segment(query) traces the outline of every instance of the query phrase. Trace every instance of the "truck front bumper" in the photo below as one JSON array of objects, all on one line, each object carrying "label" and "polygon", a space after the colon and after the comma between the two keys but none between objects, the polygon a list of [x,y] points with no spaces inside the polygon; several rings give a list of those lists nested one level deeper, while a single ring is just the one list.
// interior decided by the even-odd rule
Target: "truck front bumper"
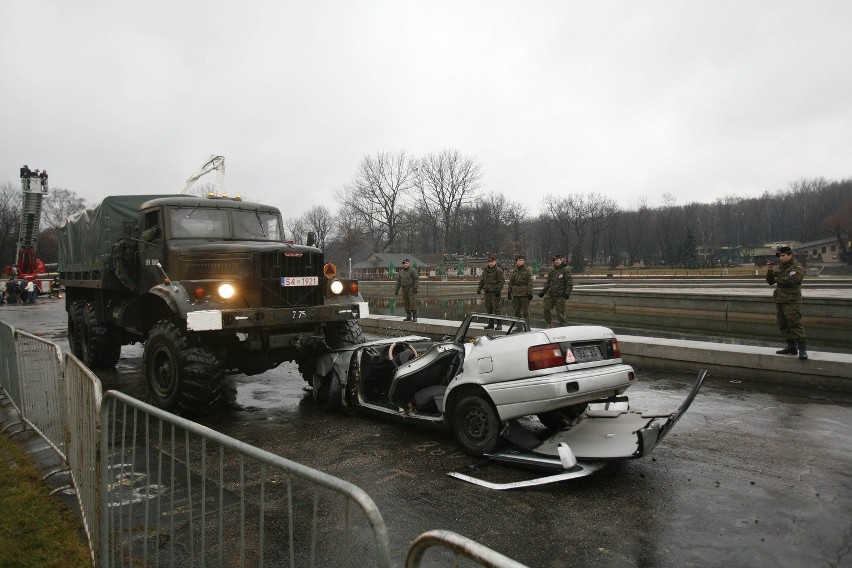
[{"label": "truck front bumper", "polygon": [[244,331],[255,329],[270,329],[305,324],[344,321],[366,317],[369,312],[366,302],[356,302],[349,304],[335,304],[298,308],[249,308],[218,310],[200,310],[187,312],[187,329],[191,331],[212,331],[221,330]]}]

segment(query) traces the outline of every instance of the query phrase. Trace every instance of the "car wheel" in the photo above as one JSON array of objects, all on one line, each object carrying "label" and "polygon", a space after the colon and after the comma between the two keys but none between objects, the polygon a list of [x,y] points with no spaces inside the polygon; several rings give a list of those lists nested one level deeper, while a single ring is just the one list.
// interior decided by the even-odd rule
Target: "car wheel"
[{"label": "car wheel", "polygon": [[550,430],[560,430],[572,425],[576,420],[580,416],[586,411],[588,404],[582,403],[565,407],[537,415],[538,419],[544,426]]},{"label": "car wheel", "polygon": [[171,412],[185,416],[197,416],[208,411],[222,398],[222,380],[224,373],[221,363],[213,350],[191,337],[182,329],[173,323],[162,319],[151,330],[144,347],[143,364],[149,400],[153,405]]},{"label": "car wheel", "polygon": [[121,350],[121,330],[108,323],[101,321],[97,317],[94,303],[88,302],[83,305],[81,317],[82,327],[80,331],[80,358],[86,366],[92,369],[100,369],[113,367],[119,361]]},{"label": "car wheel", "polygon": [[454,434],[466,453],[473,456],[478,456],[495,451],[499,444],[500,421],[492,404],[481,395],[475,394],[466,396],[456,405],[452,415]]},{"label": "car wheel", "polygon": [[82,343],[81,334],[83,331],[82,315],[85,301],[77,300],[70,303],[68,311],[67,321],[68,339],[71,352],[77,357],[82,359]]},{"label": "car wheel", "polygon": [[357,345],[365,342],[362,330],[356,320],[348,320],[340,322],[332,322],[327,324],[325,330],[326,343],[333,349],[337,349],[343,347]]}]

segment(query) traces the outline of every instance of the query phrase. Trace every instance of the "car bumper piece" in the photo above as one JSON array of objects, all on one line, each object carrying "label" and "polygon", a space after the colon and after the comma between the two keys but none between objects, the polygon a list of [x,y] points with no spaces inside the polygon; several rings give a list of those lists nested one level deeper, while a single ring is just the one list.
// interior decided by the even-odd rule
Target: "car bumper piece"
[{"label": "car bumper piece", "polygon": [[[489,488],[501,490],[534,486],[586,476],[600,469],[610,461],[640,458],[650,453],[668,433],[694,400],[708,374],[708,370],[702,369],[686,398],[676,410],[669,412],[628,411],[624,409],[610,410],[590,410],[575,424],[558,432],[540,443],[530,433],[524,434],[522,428],[509,425],[501,434],[513,444],[511,448],[487,455],[487,460],[448,474],[453,477]],[[523,481],[504,483],[494,483],[473,477],[468,473],[481,468],[488,463],[500,463],[527,469],[548,472],[546,476]]]}]

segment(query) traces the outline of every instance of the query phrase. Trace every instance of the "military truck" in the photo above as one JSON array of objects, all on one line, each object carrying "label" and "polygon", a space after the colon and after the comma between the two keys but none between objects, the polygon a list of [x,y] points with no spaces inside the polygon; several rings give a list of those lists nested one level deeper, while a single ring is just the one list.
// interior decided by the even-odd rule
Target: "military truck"
[{"label": "military truck", "polygon": [[357,281],[337,278],[335,265],[326,262],[309,234],[306,246],[283,240],[281,213],[277,208],[224,197],[203,198],[181,195],[108,196],[101,204],[71,217],[60,231],[59,273],[66,290],[68,339],[73,353],[92,369],[111,367],[118,361],[122,345],[144,342],[143,367],[150,403],[181,415],[201,415],[221,398],[223,376],[228,373],[259,374],[288,360],[296,361],[307,380],[313,375],[315,358],[331,349],[364,341],[357,319],[367,314],[367,306],[360,296]]}]

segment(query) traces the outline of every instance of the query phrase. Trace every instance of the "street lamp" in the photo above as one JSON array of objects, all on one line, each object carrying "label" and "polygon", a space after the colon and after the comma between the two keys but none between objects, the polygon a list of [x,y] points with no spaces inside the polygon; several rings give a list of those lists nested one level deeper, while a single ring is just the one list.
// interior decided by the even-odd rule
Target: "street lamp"
[{"label": "street lamp", "polygon": [[733,215],[735,217],[736,227],[736,243],[735,256],[738,265],[740,262],[739,254],[740,242],[740,219],[743,214],[742,212],[734,212]]},{"label": "street lamp", "polygon": [[351,279],[352,277],[352,269],[351,256],[348,260],[349,264],[349,271],[348,278]]}]

